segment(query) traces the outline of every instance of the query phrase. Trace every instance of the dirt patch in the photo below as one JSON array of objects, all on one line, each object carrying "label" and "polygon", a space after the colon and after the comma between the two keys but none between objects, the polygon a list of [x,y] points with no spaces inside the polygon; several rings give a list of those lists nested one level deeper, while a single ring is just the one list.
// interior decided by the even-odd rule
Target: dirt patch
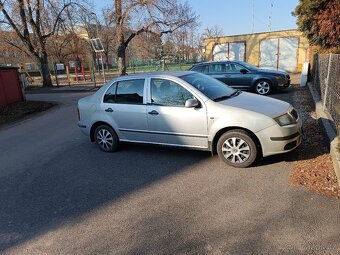
[{"label": "dirt patch", "polygon": [[289,179],[290,183],[294,185],[301,185],[314,192],[320,193],[329,196],[340,198],[340,188],[338,185],[333,165],[324,134],[319,122],[319,118],[314,110],[315,108],[311,95],[307,87],[303,88],[298,88],[298,91],[295,95],[294,102],[295,100],[295,107],[299,112],[303,122],[304,133],[302,143],[299,149],[298,158],[296,162],[293,166],[293,172],[290,174]]},{"label": "dirt patch", "polygon": [[56,105],[57,104],[49,102],[33,101],[28,101],[24,102],[21,102],[15,103],[5,106],[0,106],[0,125],[4,125],[5,124],[14,122],[23,119],[27,116],[36,113],[41,112],[47,110]]}]

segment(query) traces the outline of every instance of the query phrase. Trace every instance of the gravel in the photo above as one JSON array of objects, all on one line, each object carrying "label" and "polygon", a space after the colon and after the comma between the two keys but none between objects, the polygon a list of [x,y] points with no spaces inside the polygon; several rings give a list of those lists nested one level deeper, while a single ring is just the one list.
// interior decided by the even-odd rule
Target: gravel
[{"label": "gravel", "polygon": [[309,190],[315,192],[340,199],[340,188],[338,184],[333,165],[327,144],[327,140],[321,127],[319,121],[319,117],[314,110],[315,108],[311,95],[307,87],[302,88],[297,88],[297,92],[294,97],[295,107],[298,111],[303,121],[303,125],[304,131],[302,143],[298,150],[299,150],[297,161],[293,164],[293,171],[289,177],[289,181],[292,185],[303,186]]}]

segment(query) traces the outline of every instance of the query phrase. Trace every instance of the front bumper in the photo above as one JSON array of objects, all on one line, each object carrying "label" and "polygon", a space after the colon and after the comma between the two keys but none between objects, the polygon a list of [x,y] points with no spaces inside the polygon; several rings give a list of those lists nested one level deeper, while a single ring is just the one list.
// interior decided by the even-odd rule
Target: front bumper
[{"label": "front bumper", "polygon": [[281,89],[289,88],[291,85],[291,83],[290,78],[289,80],[283,81],[280,83],[278,83],[278,87],[276,88]]},{"label": "front bumper", "polygon": [[256,134],[260,141],[262,148],[263,155],[264,157],[277,154],[285,153],[295,149],[301,144],[302,136],[302,123],[300,119],[296,124],[291,125],[282,127],[278,125],[274,125],[270,127],[260,131]]},{"label": "front bumper", "polygon": [[278,89],[282,89],[289,88],[291,85],[291,81],[290,76],[291,75],[287,74],[284,76],[279,76],[274,78],[276,78],[277,86]]}]

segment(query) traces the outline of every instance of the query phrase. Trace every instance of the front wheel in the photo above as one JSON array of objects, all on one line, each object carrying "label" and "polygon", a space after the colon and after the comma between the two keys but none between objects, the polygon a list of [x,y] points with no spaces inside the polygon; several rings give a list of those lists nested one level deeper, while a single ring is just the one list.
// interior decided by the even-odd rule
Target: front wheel
[{"label": "front wheel", "polygon": [[248,133],[242,130],[232,130],[223,134],[219,139],[217,145],[217,152],[220,158],[227,164],[234,167],[244,168],[250,166],[255,160],[257,156],[257,148],[254,141],[248,134]]},{"label": "front wheel", "polygon": [[266,80],[260,80],[258,81],[257,81],[255,85],[255,89],[256,93],[257,93],[261,95],[268,95],[272,92],[273,88],[273,87],[270,81]]},{"label": "front wheel", "polygon": [[108,152],[113,152],[117,150],[118,148],[119,139],[118,138],[115,132],[112,128],[107,125],[99,125],[95,130],[95,141],[100,149],[103,151]]}]

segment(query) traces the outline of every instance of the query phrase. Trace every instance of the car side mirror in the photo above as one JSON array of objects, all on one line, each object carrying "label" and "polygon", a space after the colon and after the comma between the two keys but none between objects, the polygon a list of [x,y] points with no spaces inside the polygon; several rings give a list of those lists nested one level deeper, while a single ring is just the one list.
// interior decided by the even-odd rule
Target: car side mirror
[{"label": "car side mirror", "polygon": [[243,68],[243,69],[240,70],[241,73],[244,74],[248,73],[248,70]]},{"label": "car side mirror", "polygon": [[185,106],[187,108],[193,108],[199,106],[199,101],[196,99],[188,99],[187,101],[186,99]]}]

